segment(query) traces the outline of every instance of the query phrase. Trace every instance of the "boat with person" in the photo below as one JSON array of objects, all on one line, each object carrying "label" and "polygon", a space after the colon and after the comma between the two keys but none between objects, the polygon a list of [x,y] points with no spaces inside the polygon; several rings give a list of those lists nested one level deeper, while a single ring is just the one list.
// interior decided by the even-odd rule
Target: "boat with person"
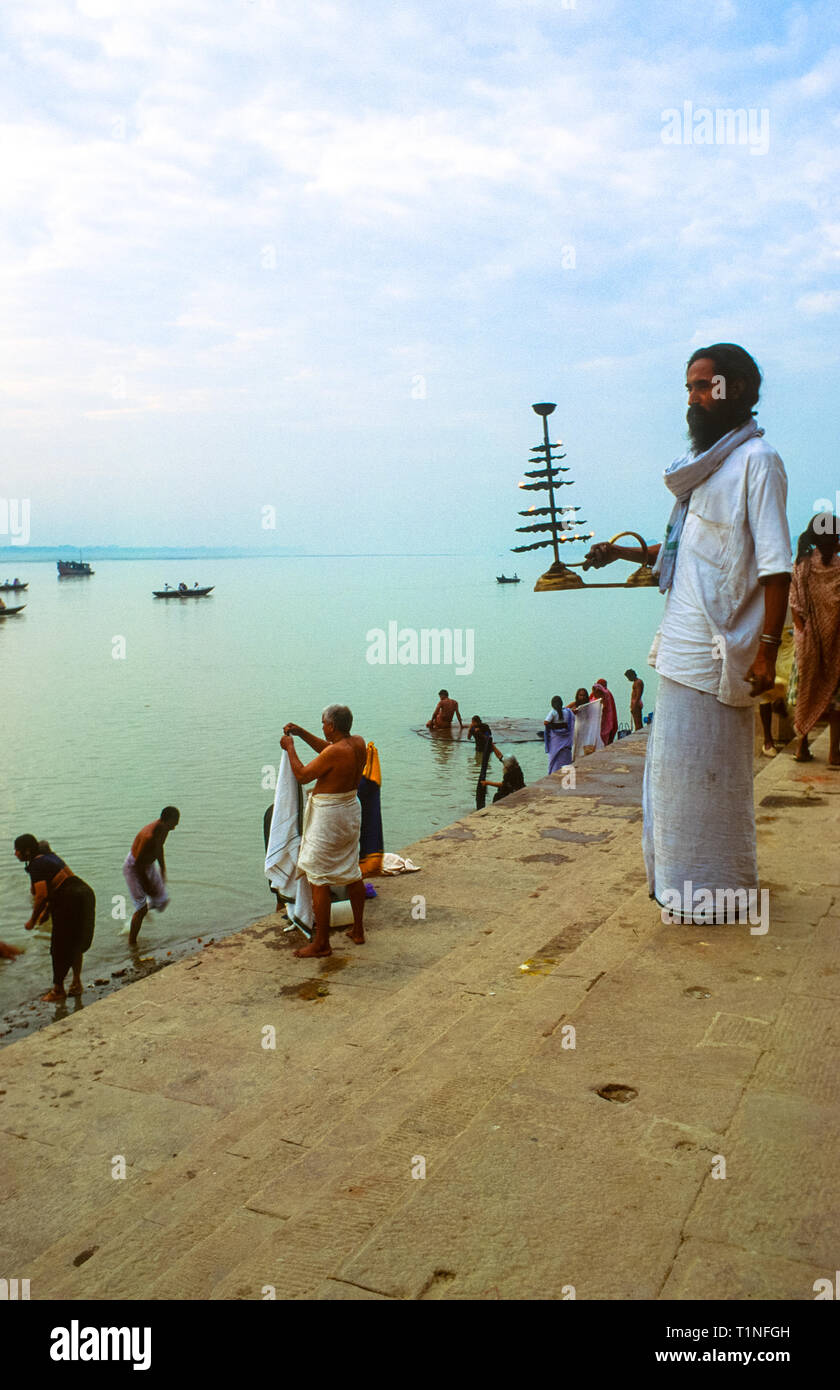
[{"label": "boat with person", "polygon": [[184,582],[173,588],[167,584],[163,590],[153,592],[153,596],[158,599],[169,599],[206,598],[216,586],[199,587],[196,582],[191,590]]},{"label": "boat with person", "polygon": [[6,581],[0,585],[0,591],[7,592],[20,592],[28,589],[28,582],[22,582],[15,578],[12,582]]},{"label": "boat with person", "polygon": [[89,563],[81,561],[64,561],[58,560],[57,565],[58,573],[59,577],[86,577],[91,576],[95,573],[92,569]]},{"label": "boat with person", "polygon": [[497,583],[502,584],[512,584],[522,582],[516,573],[511,577],[503,575],[496,577]]}]

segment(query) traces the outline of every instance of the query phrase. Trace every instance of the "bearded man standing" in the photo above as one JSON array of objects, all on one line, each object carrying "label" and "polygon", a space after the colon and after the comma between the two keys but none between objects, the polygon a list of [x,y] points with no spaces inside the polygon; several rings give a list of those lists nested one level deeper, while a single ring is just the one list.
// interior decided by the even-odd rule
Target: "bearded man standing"
[{"label": "bearded man standing", "polygon": [[[786,511],[787,479],[782,461],[753,420],[762,378],[754,359],[739,345],[717,344],[693,352],[687,367],[689,453],[669,466],[663,480],[676,499],[662,545],[649,547],[667,605],[648,660],[661,676],[645,768],[643,848],[650,893],[678,918],[706,923],[742,919],[747,898],[758,886],[753,791],[753,699],[773,687],[792,567]],[[586,563],[598,569],[618,558],[642,560],[640,549],[599,543],[588,552]]]}]

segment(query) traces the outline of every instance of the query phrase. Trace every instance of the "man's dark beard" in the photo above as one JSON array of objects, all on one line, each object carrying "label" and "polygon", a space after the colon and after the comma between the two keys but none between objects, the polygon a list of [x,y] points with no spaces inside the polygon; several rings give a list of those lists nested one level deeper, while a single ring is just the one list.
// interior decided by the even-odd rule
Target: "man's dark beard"
[{"label": "man's dark beard", "polygon": [[711,411],[697,404],[689,406],[686,415],[689,439],[694,453],[701,453],[707,450],[726,434],[750,418],[750,412],[745,413],[743,405],[739,405],[737,401],[719,400]]}]

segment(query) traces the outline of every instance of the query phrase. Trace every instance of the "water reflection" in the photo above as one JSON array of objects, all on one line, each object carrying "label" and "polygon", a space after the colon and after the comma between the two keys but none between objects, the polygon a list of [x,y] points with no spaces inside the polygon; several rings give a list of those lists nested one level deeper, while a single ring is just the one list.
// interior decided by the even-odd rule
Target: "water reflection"
[{"label": "water reflection", "polygon": [[429,740],[431,744],[434,763],[443,771],[450,767],[457,747],[463,744],[464,740],[450,730],[431,730]]}]

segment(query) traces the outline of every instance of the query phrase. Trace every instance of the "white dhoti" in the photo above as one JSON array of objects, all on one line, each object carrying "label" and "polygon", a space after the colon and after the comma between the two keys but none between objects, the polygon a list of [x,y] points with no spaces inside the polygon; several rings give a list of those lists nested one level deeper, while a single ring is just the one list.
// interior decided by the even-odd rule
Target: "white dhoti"
[{"label": "white dhoti", "polygon": [[[715,695],[684,686],[660,675],[655,714],[648,743],[643,786],[643,847],[649,890],[660,904],[673,910],[677,894],[683,919],[702,923],[739,920],[740,907],[734,912],[731,905],[744,903],[742,896],[758,888],[753,775],[754,709],[722,704]],[[715,901],[715,915],[709,915],[707,904]]]},{"label": "white dhoti", "polygon": [[304,816],[301,844],[297,862],[297,873],[305,875],[310,884],[317,886],[330,885],[339,886],[360,880],[359,855],[361,820],[361,807],[356,791],[341,793],[310,793]]},{"label": "white dhoti", "polygon": [[152,893],[148,895],[141,881],[133,854],[129,853],[124,862],[123,871],[135,911],[145,907],[163,912],[169,902],[170,897],[157,862],[155,861],[145,867],[145,876],[152,889]]}]

